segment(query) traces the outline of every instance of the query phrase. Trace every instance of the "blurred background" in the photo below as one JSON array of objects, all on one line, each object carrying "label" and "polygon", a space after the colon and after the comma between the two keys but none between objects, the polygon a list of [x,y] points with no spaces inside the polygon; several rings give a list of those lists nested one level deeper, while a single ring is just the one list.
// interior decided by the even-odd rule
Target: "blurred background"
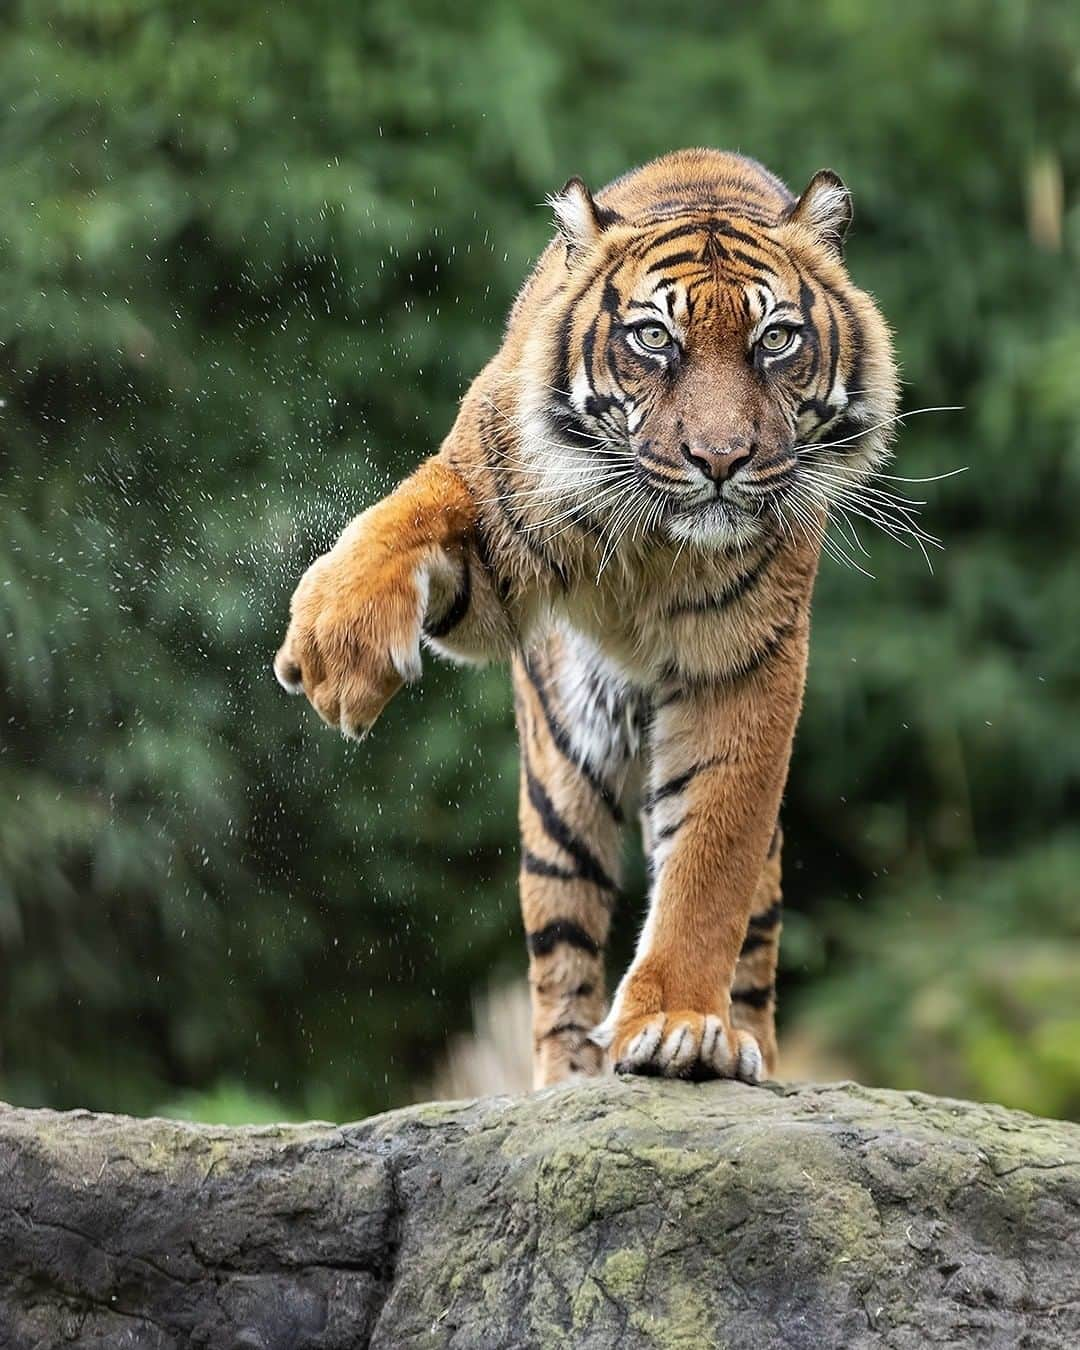
[{"label": "blurred background", "polygon": [[[811,677],[785,808],[787,898],[779,1006],[789,1074],[840,1074],[1080,1117],[1080,273],[1080,9],[1070,0],[910,0],[905,6],[838,0],[667,6],[554,0],[181,5],[137,0],[12,0],[0,14],[0,1094],[13,1102],[245,1120],[314,1115],[344,1120],[459,1085],[462,1059],[479,1066],[464,1091],[499,1078],[482,1041],[518,1018],[525,965],[517,913],[516,755],[507,672],[428,668],[361,746],[346,744],[280,691],[269,673],[296,578],[347,521],[435,449],[469,380],[499,344],[505,310],[551,231],[543,196],[576,172],[596,187],[650,156],[691,143],[736,148],[760,158],[797,190],[823,165],[840,170],[856,200],[848,264],[895,325],[908,408],[959,404],[964,411],[912,418],[899,437],[897,474],[967,473],[909,489],[947,546],[930,573],[920,555],[864,532],[875,580],[825,562],[817,595]],[[640,861],[632,856],[618,960],[628,951],[643,908]]]}]

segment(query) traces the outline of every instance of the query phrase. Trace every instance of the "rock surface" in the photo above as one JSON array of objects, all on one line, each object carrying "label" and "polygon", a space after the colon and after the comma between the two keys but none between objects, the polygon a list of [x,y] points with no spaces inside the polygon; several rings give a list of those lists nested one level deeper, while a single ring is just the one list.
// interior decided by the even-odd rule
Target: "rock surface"
[{"label": "rock surface", "polygon": [[347,1350],[382,1348],[655,1347],[659,1350],[938,1346],[1073,1347],[1080,1345],[1080,1127],[996,1108],[846,1085],[788,1088],[610,1079],[525,1097],[416,1107],[338,1129],[320,1124],[238,1129],[0,1108],[0,1347],[16,1350],[90,1346],[121,1350]]}]

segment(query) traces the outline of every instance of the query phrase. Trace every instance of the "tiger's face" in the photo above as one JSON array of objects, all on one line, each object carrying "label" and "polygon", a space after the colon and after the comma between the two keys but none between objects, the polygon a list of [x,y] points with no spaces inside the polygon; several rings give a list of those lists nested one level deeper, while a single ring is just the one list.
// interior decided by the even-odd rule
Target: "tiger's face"
[{"label": "tiger's face", "polygon": [[870,299],[850,283],[839,250],[850,213],[849,198],[838,178],[826,172],[774,220],[707,208],[654,222],[635,223],[596,203],[575,179],[555,203],[567,242],[566,278],[553,307],[559,314],[546,354],[550,377],[537,410],[544,426],[538,457],[548,456],[565,496],[567,453],[589,466],[581,483],[593,511],[612,526],[710,547],[740,547],[764,534],[811,523],[885,457],[898,386],[887,329]]}]

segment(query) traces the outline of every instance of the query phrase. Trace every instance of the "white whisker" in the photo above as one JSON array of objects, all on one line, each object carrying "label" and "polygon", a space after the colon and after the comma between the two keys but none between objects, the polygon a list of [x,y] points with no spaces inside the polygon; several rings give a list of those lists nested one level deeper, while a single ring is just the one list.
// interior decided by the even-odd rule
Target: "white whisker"
[{"label": "white whisker", "polygon": [[880,429],[918,415],[937,412],[963,411],[962,405],[952,405],[920,408],[897,414],[882,420],[837,441],[801,444],[794,447],[796,452],[807,450],[821,450],[847,444]]}]

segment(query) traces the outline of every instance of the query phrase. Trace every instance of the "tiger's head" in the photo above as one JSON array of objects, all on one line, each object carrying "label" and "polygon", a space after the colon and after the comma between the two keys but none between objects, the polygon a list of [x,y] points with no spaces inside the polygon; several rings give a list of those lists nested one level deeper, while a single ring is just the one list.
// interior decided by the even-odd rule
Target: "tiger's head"
[{"label": "tiger's head", "polygon": [[696,150],[665,157],[593,196],[579,179],[572,179],[552,202],[559,227],[547,270],[561,269],[544,300],[543,317],[529,341],[532,394],[527,404],[535,454],[563,498],[573,494],[567,456],[587,466],[576,490],[594,517],[708,547],[741,547],[766,532],[817,526],[830,502],[842,502],[887,456],[898,398],[898,382],[888,329],[870,297],[851,283],[842,261],[843,240],[852,216],[850,195],[836,173],[818,172],[797,200],[763,167],[736,155]]}]

